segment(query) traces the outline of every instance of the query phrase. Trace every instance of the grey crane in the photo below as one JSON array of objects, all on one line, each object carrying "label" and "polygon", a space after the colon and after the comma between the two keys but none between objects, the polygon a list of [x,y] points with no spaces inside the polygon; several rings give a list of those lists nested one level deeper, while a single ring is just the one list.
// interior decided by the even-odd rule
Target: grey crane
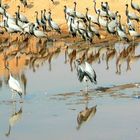
[{"label": "grey crane", "polygon": [[100,10],[100,16],[105,17],[107,17],[107,12],[103,11],[103,10],[99,9],[97,9],[96,6],[96,0],[93,0],[94,4],[94,9],[97,15],[99,12],[99,10]]},{"label": "grey crane", "polygon": [[87,93],[88,91],[88,81],[90,81],[92,83],[97,84],[97,82],[96,78],[97,78],[95,70],[93,69],[89,63],[85,61],[84,64],[85,65],[82,65],[80,60],[78,59],[76,60],[77,64],[77,75],[80,82],[85,81],[87,84]]},{"label": "grey crane", "polygon": [[136,4],[138,3],[133,2],[133,0],[131,0],[131,6],[132,8],[140,13],[140,5]]},{"label": "grey crane", "polygon": [[128,4],[126,4],[126,16],[130,19],[132,20],[136,20],[138,23],[140,21],[140,17],[134,13],[129,12],[128,9]]},{"label": "grey crane", "polygon": [[122,39],[127,41],[128,43],[129,40],[126,33],[120,29],[119,24],[117,24],[117,26],[116,30],[118,35],[121,40],[122,40]]},{"label": "grey crane", "polygon": [[49,10],[49,16],[50,14],[48,21],[49,26],[54,30],[61,34],[61,30],[57,23],[52,20],[51,16],[51,12]]},{"label": "grey crane", "polygon": [[135,38],[139,38],[140,37],[140,33],[139,33],[136,31],[135,30],[133,27],[129,26],[129,30],[128,31],[134,42]]},{"label": "grey crane", "polygon": [[26,16],[22,15],[20,12],[20,6],[18,4],[17,8],[18,6],[18,13],[17,11],[19,20],[21,20],[23,22],[28,23],[29,22]]}]

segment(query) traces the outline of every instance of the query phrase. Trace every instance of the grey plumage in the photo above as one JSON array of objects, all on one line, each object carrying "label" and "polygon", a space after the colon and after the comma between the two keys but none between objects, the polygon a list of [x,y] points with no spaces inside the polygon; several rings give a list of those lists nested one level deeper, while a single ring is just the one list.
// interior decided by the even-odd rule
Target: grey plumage
[{"label": "grey plumage", "polygon": [[95,84],[97,83],[96,79],[97,79],[96,73],[94,69],[93,69],[89,63],[85,62],[84,66],[81,65],[79,60],[77,60],[78,65],[77,66],[77,75],[80,82],[82,82],[85,77],[86,79],[86,83],[88,79],[89,80],[91,80],[89,81]]}]

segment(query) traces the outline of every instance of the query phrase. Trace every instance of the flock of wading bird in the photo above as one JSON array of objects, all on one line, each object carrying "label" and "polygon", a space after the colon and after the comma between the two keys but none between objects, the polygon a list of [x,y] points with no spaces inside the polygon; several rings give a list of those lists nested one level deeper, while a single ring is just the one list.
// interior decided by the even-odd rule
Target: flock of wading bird
[{"label": "flock of wading bird", "polygon": [[[15,16],[11,15],[7,12],[5,7],[0,4],[0,13],[2,16],[2,20],[0,23],[0,27],[5,29],[9,33],[11,39],[11,34],[20,33],[17,35],[23,36],[22,41],[18,37],[14,40],[10,41],[2,39],[0,50],[3,54],[4,65],[7,69],[9,73],[9,77],[8,83],[13,92],[15,92],[22,96],[23,92],[21,87],[19,83],[11,74],[10,70],[8,66],[9,61],[16,58],[16,63],[18,66],[18,61],[22,55],[26,55],[27,60],[25,65],[29,65],[35,72],[35,68],[44,63],[47,59],[50,65],[51,63],[51,60],[55,54],[59,54],[61,51],[61,47],[53,47],[56,49],[52,49],[47,48],[48,44],[47,43],[52,41],[54,44],[53,40],[54,39],[50,40],[47,34],[51,29],[54,30],[60,34],[63,34],[58,24],[52,19],[50,10],[47,14],[45,9],[41,11],[41,17],[39,20],[38,11],[35,11],[36,15],[35,23],[29,22],[26,16],[22,15],[20,11],[20,6],[17,6],[17,11],[15,12]],[[64,11],[65,17],[69,32],[73,37],[80,36],[87,42],[91,43],[94,36],[101,38],[100,28],[105,29],[110,34],[116,35],[122,40],[130,41],[130,37],[134,40],[136,38],[140,37],[140,34],[136,30],[136,26],[133,22],[135,19],[139,24],[140,17],[134,13],[129,12],[128,8],[128,4],[126,4],[126,11],[127,23],[124,27],[121,23],[121,16],[117,10],[115,13],[111,12],[108,2],[101,2],[101,9],[97,9],[96,4],[96,0],[93,1],[95,13],[98,15],[94,16],[88,14],[89,9],[86,7],[86,15],[82,14],[77,11],[77,4],[78,3],[74,2],[74,8],[72,9],[64,5]],[[109,60],[117,56],[116,63],[116,73],[121,73],[121,66],[124,61],[128,62],[127,63],[127,70],[131,69],[130,63],[139,59],[140,55],[135,56],[136,43],[131,43],[120,52],[117,54],[116,48],[110,46],[106,47],[99,47],[95,49],[95,47],[88,47],[88,49],[84,49],[84,52],[78,48],[71,49],[67,46],[65,49],[65,57],[69,56],[70,65],[72,71],[72,64],[73,60],[77,60],[77,73],[79,81],[86,81],[90,80],[92,82],[96,84],[97,83],[96,78],[96,74],[94,70],[89,63],[98,60],[99,64],[101,59],[106,60],[107,69],[109,69],[109,63],[108,65]],[[29,44],[29,40],[32,35],[40,39],[36,43],[36,50],[32,50],[32,48]],[[135,3],[131,0],[131,7],[136,11],[140,12],[140,7]],[[14,45],[18,47],[13,51],[6,51]],[[1,29],[1,34],[5,33]],[[44,40],[41,38],[47,38]],[[128,38],[128,33],[130,36]],[[67,60],[64,61],[67,62]],[[51,64],[50,68],[51,70]]]},{"label": "flock of wading bird", "polygon": [[[137,12],[130,12],[129,10],[129,6],[128,4],[124,5],[126,6],[125,12],[126,18],[127,19],[126,24],[122,24],[121,21],[121,16],[118,11],[114,12],[112,12],[108,2],[101,2],[101,9],[97,8],[96,4],[96,0],[93,0],[93,6],[95,11],[96,15],[89,15],[88,11],[90,10],[86,7],[86,12],[87,13],[83,14],[77,11],[77,2],[74,2],[74,6],[73,8],[67,7],[65,4],[64,9],[64,13],[67,25],[68,25],[68,32],[74,37],[79,36],[86,41],[92,43],[93,41],[94,36],[97,36],[98,38],[102,38],[101,32],[101,28],[108,32],[108,34],[115,35],[121,40],[125,40],[128,41],[133,40],[139,37],[140,37],[140,33],[136,31],[136,27],[139,27],[132,21],[140,22],[140,6],[136,3],[131,0],[131,5],[132,9]],[[27,17],[28,16],[23,15],[20,10],[20,6],[17,6],[17,10],[15,13],[15,15],[11,15],[7,12],[6,8],[8,7],[4,6],[0,3],[0,13],[2,16],[2,20],[0,23],[0,27],[5,29],[5,31],[9,33],[9,34],[18,33],[24,36],[25,34],[32,35],[40,39],[45,38],[49,39],[47,33],[51,31],[51,29],[61,34],[62,32],[61,28],[59,26],[52,18],[50,9],[47,13],[46,9],[42,10],[41,11],[41,15],[39,19],[39,12],[35,10],[36,18],[34,23],[29,21]],[[1,30],[0,33],[3,34],[4,30]],[[27,4],[27,0],[23,0],[26,1],[25,7]]]}]

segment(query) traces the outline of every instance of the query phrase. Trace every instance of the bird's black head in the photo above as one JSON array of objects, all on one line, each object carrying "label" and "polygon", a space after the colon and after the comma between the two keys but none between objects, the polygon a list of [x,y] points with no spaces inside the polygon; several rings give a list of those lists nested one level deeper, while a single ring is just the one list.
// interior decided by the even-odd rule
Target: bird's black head
[{"label": "bird's black head", "polygon": [[17,7],[20,9],[20,8],[19,4]]}]

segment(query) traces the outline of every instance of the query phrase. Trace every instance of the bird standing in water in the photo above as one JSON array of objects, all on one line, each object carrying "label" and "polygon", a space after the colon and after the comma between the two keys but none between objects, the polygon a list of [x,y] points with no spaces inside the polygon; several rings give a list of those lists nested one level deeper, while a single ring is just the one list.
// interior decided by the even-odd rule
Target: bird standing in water
[{"label": "bird standing in water", "polygon": [[12,92],[12,99],[17,92],[18,94],[20,97],[21,98],[22,98],[23,92],[23,91],[18,81],[12,76],[8,67],[5,68],[7,68],[10,75],[8,82],[10,88]]},{"label": "bird standing in water", "polygon": [[84,62],[84,64],[82,65],[80,60],[79,59],[75,61],[77,61],[77,75],[80,82],[81,82],[83,81],[87,83],[86,92],[87,94],[88,92],[88,81],[90,81],[92,83],[97,84],[96,78],[97,78],[95,70],[94,70],[88,62]]}]

